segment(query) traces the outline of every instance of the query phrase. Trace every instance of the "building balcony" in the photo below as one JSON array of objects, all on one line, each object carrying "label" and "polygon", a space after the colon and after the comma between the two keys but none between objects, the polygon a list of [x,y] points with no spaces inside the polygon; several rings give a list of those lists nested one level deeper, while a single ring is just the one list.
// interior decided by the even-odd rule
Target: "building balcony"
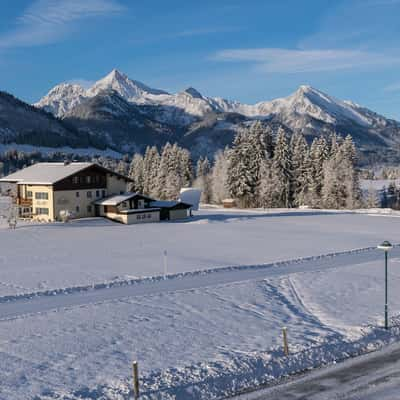
[{"label": "building balcony", "polygon": [[17,198],[17,204],[23,207],[32,207],[32,199],[24,198]]}]

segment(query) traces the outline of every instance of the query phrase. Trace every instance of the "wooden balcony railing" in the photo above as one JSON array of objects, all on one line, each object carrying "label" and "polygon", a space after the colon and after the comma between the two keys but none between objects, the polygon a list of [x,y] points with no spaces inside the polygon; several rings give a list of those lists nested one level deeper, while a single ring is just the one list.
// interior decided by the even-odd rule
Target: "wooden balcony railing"
[{"label": "wooden balcony railing", "polygon": [[17,198],[17,204],[24,207],[31,207],[32,205],[32,199],[22,198]]}]

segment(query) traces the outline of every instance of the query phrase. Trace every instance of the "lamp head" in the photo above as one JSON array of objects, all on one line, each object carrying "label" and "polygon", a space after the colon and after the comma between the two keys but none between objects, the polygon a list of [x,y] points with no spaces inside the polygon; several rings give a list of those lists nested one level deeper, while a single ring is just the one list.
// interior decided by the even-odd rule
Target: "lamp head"
[{"label": "lamp head", "polygon": [[382,250],[387,251],[391,250],[393,248],[392,244],[388,241],[384,241],[384,242],[377,246],[377,248]]}]

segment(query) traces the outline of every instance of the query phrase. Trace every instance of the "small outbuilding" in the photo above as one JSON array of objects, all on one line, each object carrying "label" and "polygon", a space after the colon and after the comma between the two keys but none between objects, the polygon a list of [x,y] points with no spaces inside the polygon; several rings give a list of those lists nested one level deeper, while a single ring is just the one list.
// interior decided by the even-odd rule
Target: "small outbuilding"
[{"label": "small outbuilding", "polygon": [[96,216],[102,216],[112,220],[126,224],[130,224],[152,222],[156,222],[162,220],[174,220],[187,218],[191,205],[182,202],[174,201],[158,201],[139,193],[124,193],[96,201],[95,206]]},{"label": "small outbuilding", "polygon": [[234,199],[228,198],[230,199],[224,199],[222,202],[224,208],[232,208],[236,207],[236,203]]},{"label": "small outbuilding", "polygon": [[146,196],[138,193],[124,193],[124,194],[112,196],[107,198],[96,201],[95,206],[96,216],[102,216],[112,220],[126,224],[131,224],[149,222],[156,222],[160,220],[160,209],[152,207],[149,204],[154,200]]},{"label": "small outbuilding", "polygon": [[163,201],[159,200],[157,201],[152,201],[150,204],[151,207],[160,208],[160,216],[161,220],[174,220],[186,218],[189,216],[189,211],[193,205],[182,202],[176,201]]}]

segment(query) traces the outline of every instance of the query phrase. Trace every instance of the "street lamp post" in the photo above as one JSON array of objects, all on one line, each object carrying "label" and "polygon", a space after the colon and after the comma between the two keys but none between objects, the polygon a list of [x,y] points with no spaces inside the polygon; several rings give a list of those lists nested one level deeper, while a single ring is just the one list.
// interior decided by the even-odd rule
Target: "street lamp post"
[{"label": "street lamp post", "polygon": [[388,253],[392,248],[393,247],[389,241],[384,241],[382,244],[378,245],[378,249],[384,250],[385,254],[385,329],[388,329]]}]

